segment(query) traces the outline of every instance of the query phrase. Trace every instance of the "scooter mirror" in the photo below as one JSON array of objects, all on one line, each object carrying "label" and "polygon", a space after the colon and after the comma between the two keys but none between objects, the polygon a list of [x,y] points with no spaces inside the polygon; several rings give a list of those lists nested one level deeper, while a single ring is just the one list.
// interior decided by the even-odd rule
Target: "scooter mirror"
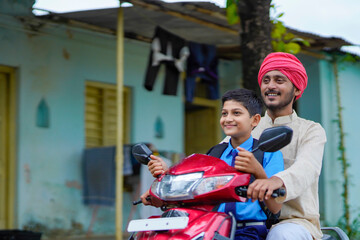
[{"label": "scooter mirror", "polygon": [[135,145],[132,147],[132,153],[136,160],[141,163],[145,165],[147,165],[150,160],[150,156],[152,153],[152,152],[144,143],[140,143]]},{"label": "scooter mirror", "polygon": [[[292,129],[286,126],[278,126],[276,127],[268,128],[263,131],[259,139],[259,143],[257,148],[265,152],[274,152],[279,150],[290,143],[292,138],[293,133]],[[255,151],[256,149],[252,150]]]}]

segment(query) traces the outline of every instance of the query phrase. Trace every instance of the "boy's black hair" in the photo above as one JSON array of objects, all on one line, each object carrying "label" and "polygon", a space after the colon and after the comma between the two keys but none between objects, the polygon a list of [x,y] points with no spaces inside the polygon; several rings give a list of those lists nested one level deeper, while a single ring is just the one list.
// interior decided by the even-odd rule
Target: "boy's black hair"
[{"label": "boy's black hair", "polygon": [[257,114],[261,115],[263,106],[262,100],[260,99],[254,91],[241,88],[243,89],[236,89],[227,91],[222,97],[222,106],[227,101],[233,100],[234,101],[241,103],[248,111],[251,117]]}]

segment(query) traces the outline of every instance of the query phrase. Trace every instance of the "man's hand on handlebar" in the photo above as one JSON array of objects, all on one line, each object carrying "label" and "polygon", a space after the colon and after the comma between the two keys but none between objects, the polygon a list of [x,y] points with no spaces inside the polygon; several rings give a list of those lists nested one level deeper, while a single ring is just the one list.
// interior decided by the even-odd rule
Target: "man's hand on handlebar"
[{"label": "man's hand on handlebar", "polygon": [[251,198],[253,202],[256,200],[262,201],[271,199],[271,195],[275,189],[280,189],[278,188],[284,187],[283,182],[280,178],[274,176],[268,179],[258,179],[249,185],[247,193],[248,198]]}]

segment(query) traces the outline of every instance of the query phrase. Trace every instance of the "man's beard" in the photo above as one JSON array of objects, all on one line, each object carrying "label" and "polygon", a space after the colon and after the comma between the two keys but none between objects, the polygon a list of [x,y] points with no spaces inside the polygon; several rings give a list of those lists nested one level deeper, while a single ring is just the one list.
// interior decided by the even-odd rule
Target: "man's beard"
[{"label": "man's beard", "polygon": [[[291,104],[294,99],[295,102],[295,98],[294,89],[295,88],[294,85],[289,93],[286,93],[284,101],[279,102],[279,104],[275,105],[265,103],[267,102],[263,99],[264,104],[268,110],[275,111],[280,110],[284,108],[290,104]],[[270,93],[270,91],[266,93]]]}]

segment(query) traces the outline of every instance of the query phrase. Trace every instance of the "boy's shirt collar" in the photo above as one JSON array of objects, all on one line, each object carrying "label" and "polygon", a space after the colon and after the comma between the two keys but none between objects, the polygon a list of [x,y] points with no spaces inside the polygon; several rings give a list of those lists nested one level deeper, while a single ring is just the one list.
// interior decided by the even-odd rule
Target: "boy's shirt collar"
[{"label": "boy's shirt collar", "polygon": [[[240,145],[239,145],[240,147],[246,149],[244,150],[250,151],[252,150],[253,142],[253,138],[251,135],[247,140]],[[231,142],[231,137],[228,143],[228,147],[225,150],[223,154],[224,157],[225,155],[227,159],[228,158],[232,157],[231,152],[234,150],[238,152],[238,150],[237,149],[232,147]]]}]

